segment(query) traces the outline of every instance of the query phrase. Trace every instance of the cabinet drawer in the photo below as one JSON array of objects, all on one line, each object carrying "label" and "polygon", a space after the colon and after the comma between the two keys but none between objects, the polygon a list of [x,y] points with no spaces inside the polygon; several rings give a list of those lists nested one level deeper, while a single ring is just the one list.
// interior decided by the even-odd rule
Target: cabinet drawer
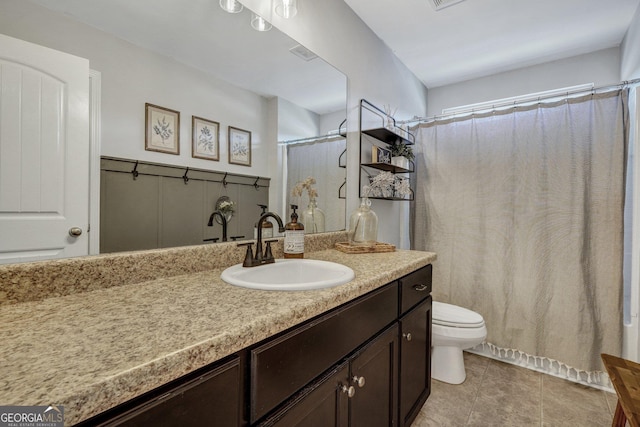
[{"label": "cabinet drawer", "polygon": [[108,427],[141,427],[150,426],[181,427],[222,426],[235,427],[241,425],[241,413],[242,409],[241,396],[241,371],[238,357],[202,375],[170,389],[160,396],[134,407],[118,416],[111,416],[102,422],[89,420],[85,425]]},{"label": "cabinet drawer", "polygon": [[401,304],[400,313],[404,313],[427,297],[432,292],[432,265],[430,264],[414,272],[407,275],[400,279]]},{"label": "cabinet drawer", "polygon": [[372,292],[342,307],[336,309],[256,348],[251,351],[251,423],[258,420],[294,393],[342,359],[385,327],[397,319],[398,294],[395,282]]}]

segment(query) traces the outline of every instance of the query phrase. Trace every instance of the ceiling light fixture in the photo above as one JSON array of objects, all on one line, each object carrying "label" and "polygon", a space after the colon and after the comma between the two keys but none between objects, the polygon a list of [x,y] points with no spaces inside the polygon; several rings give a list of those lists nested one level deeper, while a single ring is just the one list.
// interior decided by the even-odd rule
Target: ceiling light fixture
[{"label": "ceiling light fixture", "polygon": [[222,9],[229,13],[238,13],[242,11],[244,7],[239,1],[235,0],[220,0],[219,4]]},{"label": "ceiling light fixture", "polygon": [[268,31],[272,28],[272,24],[270,23],[260,16],[254,13],[253,12],[251,21],[251,25],[255,30],[263,32]]},{"label": "ceiling light fixture", "polygon": [[288,19],[294,17],[297,13],[297,0],[277,0],[275,8],[275,13],[279,16],[283,18]]}]

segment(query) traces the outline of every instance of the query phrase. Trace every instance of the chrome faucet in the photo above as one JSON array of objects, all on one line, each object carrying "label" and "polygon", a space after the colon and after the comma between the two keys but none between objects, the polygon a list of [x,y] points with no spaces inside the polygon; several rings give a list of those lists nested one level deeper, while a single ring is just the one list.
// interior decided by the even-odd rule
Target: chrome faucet
[{"label": "chrome faucet", "polygon": [[218,211],[214,211],[211,215],[210,217],[207,225],[211,227],[213,224],[214,217],[217,215],[221,220],[222,224],[223,234],[222,238],[222,242],[226,242],[227,240],[227,222],[226,218],[222,212]]},{"label": "chrome faucet", "polygon": [[256,248],[255,256],[252,255],[251,247],[252,243],[241,244],[238,246],[247,246],[247,251],[245,259],[243,263],[243,267],[253,267],[269,263],[274,263],[275,261],[272,254],[270,243],[277,240],[270,240],[266,241],[266,247],[263,255],[262,240],[262,226],[263,222],[266,218],[271,217],[277,221],[280,233],[284,232],[285,230],[282,220],[278,215],[272,212],[266,212],[261,215],[258,222]]}]

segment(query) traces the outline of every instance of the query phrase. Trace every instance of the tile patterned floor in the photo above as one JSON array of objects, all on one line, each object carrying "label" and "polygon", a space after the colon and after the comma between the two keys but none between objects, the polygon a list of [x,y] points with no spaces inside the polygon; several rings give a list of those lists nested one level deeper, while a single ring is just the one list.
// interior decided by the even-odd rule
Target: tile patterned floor
[{"label": "tile patterned floor", "polygon": [[584,386],[524,368],[464,352],[467,380],[462,385],[452,385],[433,380],[431,395],[411,427],[482,426],[523,426],[566,427],[610,426],[617,401],[615,394]]}]

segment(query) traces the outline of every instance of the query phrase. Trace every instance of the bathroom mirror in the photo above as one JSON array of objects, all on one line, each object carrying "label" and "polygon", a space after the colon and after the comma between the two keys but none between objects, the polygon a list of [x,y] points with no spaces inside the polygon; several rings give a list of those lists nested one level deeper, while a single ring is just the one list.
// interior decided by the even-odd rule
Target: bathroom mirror
[{"label": "bathroom mirror", "polygon": [[[345,115],[346,103],[346,76],[275,28],[260,35],[271,44],[268,48],[248,42],[247,33],[255,37],[255,31],[250,24],[251,11],[247,10],[237,14],[229,14],[220,8],[217,0],[191,0],[188,9],[171,0],[144,0],[133,2],[126,0],[111,0],[99,3],[80,0],[29,0],[30,2],[61,13],[147,49],[172,57],[193,67],[202,69],[231,84],[251,91],[269,99],[277,97],[280,102],[290,104],[297,107],[318,124],[316,128],[311,127],[293,135],[287,130],[282,133],[278,122],[278,134],[299,138],[315,137],[332,129],[337,129]],[[207,11],[207,26],[176,29],[181,23],[183,15],[174,15],[177,7],[187,9],[184,16],[203,10]],[[154,31],[172,32],[175,43],[163,43],[163,39],[154,38]],[[206,46],[206,59],[197,57],[189,59],[180,56],[193,50],[205,52],[202,46]],[[226,163],[212,165],[212,169],[224,171]],[[234,214],[232,223],[239,221],[242,216]],[[325,176],[314,176],[320,182],[325,181]],[[286,212],[279,212],[285,218]],[[114,61],[122,60],[114,56]],[[346,215],[341,211],[340,218]]]}]

